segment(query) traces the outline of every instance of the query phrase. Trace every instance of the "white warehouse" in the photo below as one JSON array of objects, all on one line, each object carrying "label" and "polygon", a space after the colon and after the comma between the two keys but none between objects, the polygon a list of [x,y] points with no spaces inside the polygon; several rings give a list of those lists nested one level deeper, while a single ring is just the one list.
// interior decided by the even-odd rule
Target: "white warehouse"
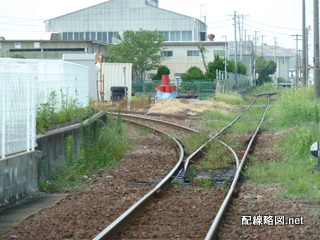
[{"label": "white warehouse", "polygon": [[160,8],[158,6],[158,0],[110,0],[103,3],[58,17],[46,21],[45,23],[47,32],[55,32],[60,34],[60,40],[96,40],[111,43],[117,43],[116,34],[121,33],[127,30],[138,31],[141,29],[148,30],[156,30],[162,33],[168,41],[172,42],[191,41],[206,41],[207,35],[207,27],[205,23],[197,19]]}]

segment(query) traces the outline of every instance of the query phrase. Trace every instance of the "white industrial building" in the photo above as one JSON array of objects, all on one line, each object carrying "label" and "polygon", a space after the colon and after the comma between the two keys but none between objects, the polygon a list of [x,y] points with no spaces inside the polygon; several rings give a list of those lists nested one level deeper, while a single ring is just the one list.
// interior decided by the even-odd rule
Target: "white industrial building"
[{"label": "white industrial building", "polygon": [[[176,78],[178,78],[185,73],[190,67],[195,66],[199,68],[205,73],[205,69],[202,57],[198,47],[199,42],[164,42],[165,50],[161,54],[166,57],[162,63],[164,65],[169,67],[171,73],[170,75],[170,79],[173,80]],[[227,44],[224,42],[219,42],[208,41],[204,42],[201,42],[201,45],[206,48],[205,57],[206,64],[211,61],[214,61],[214,56],[218,55],[221,57],[228,57]],[[153,76],[156,75],[157,69],[148,74],[148,79],[152,79]]]},{"label": "white industrial building", "polygon": [[148,30],[156,30],[164,34],[167,41],[177,42],[184,41],[205,41],[207,37],[207,27],[205,23],[195,18],[169,11],[158,7],[158,0],[110,0],[103,3],[58,17],[46,21],[45,23],[47,32],[55,32],[60,34],[60,39],[65,40],[97,40],[110,43],[117,43],[116,34],[127,30],[138,31],[141,29]]}]

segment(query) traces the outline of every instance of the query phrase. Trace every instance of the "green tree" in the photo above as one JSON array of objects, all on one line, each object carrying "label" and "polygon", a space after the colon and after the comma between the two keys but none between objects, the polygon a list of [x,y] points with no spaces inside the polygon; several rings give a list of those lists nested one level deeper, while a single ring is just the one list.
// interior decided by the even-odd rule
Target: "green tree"
[{"label": "green tree", "polygon": [[227,60],[227,72],[234,73],[235,73],[235,61],[233,60]]},{"label": "green tree", "polygon": [[[207,79],[215,79],[216,77],[216,70],[224,71],[225,69],[224,60],[225,62],[224,58],[220,57],[219,55],[215,55],[214,60],[213,62],[209,62],[208,65],[208,70],[204,77]],[[237,64],[238,74],[246,75],[247,68],[246,67],[244,64],[238,61]],[[235,64],[234,60],[227,60],[227,72],[234,73],[235,73]]]},{"label": "green tree", "polygon": [[256,56],[256,67],[255,65],[256,72],[259,76],[257,80],[257,85],[262,85],[262,84],[267,82],[271,82],[272,79],[271,79],[270,75],[274,74],[276,71],[276,67],[277,69],[276,63],[271,59],[268,60],[262,56],[258,56],[257,58]]},{"label": "green tree", "polygon": [[189,80],[200,79],[204,79],[204,75],[201,69],[195,66],[194,66],[190,68],[189,68],[187,72],[187,73],[182,76],[182,80]]},{"label": "green tree", "polygon": [[[237,63],[237,68],[238,74],[246,75],[247,70],[246,66],[241,62],[239,60]],[[227,72],[235,73],[235,61],[233,60],[228,60],[227,63]]]},{"label": "green tree", "polygon": [[203,42],[199,42],[198,44],[197,42],[197,48],[198,48],[201,55],[204,67],[206,71],[207,72],[208,72],[208,68],[206,62],[206,53],[208,53],[208,50],[203,46]]},{"label": "green tree", "polygon": [[134,79],[143,80],[145,77],[146,72],[155,69],[160,66],[160,64],[164,58],[160,53],[164,48],[163,43],[165,39],[163,35],[156,31],[151,31],[140,29],[140,31],[136,32],[129,30],[125,31],[122,35],[118,34],[116,39],[120,40],[118,44],[110,45],[107,48],[106,58],[108,62],[112,62],[133,63],[133,75]]},{"label": "green tree", "polygon": [[238,74],[246,75],[247,73],[247,68],[242,62],[238,61],[237,64]]},{"label": "green tree", "polygon": [[219,56],[220,55],[215,55],[214,60],[213,62],[209,62],[208,65],[208,70],[206,74],[205,73],[205,78],[208,79],[215,79],[216,77],[216,70],[219,70],[224,71],[224,59]]}]

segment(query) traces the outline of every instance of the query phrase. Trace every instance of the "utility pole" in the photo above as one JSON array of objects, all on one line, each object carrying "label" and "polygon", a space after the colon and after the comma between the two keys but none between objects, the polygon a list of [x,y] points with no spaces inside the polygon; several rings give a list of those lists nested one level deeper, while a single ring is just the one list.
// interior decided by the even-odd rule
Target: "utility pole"
[{"label": "utility pole", "polygon": [[261,51],[260,56],[263,56],[263,44],[264,40],[263,42],[264,38],[264,35],[261,35]]},{"label": "utility pole", "polygon": [[[244,34],[244,17],[246,17],[242,14],[241,14],[239,15],[238,16],[238,22],[239,30],[240,46],[240,61],[242,61],[243,55],[243,50]],[[240,19],[241,17],[241,21]]]},{"label": "utility pole", "polygon": [[241,62],[242,60],[242,38],[241,25],[241,21],[240,19],[241,15],[238,15],[238,22],[239,34],[240,44],[239,48],[241,49],[239,51],[240,55],[239,53],[240,57],[239,56],[240,60]]},{"label": "utility pole", "polygon": [[237,61],[237,21],[236,17],[237,17],[236,11],[234,11],[234,28],[235,42],[234,40],[235,44],[235,51],[234,55],[235,59],[235,85],[237,85],[238,77]]},{"label": "utility pole", "polygon": [[293,85],[297,86],[298,85],[299,73],[299,60],[298,62],[299,57],[298,50],[298,43],[299,37],[298,39],[299,35],[301,38],[301,35],[295,34],[297,35],[292,35],[290,36],[294,36],[296,37],[295,41],[296,39],[296,69],[295,84]]},{"label": "utility pole", "polygon": [[258,37],[257,39],[257,33],[260,31],[255,31],[254,44],[255,44],[254,48],[255,46],[255,50],[253,51],[255,51],[255,55],[257,55],[257,41]]},{"label": "utility pole", "polygon": [[319,72],[319,7],[318,0],[314,0],[314,45],[314,99],[318,101],[320,98],[320,91]]},{"label": "utility pole", "polygon": [[306,79],[307,81],[306,83],[308,86],[309,82],[309,50],[308,52],[309,46],[309,32],[311,28],[310,25],[306,28],[306,60],[305,64],[306,66]]},{"label": "utility pole", "polygon": [[224,56],[224,76],[225,74],[224,79],[227,79],[227,36],[225,35],[222,37],[225,38],[225,46],[224,51],[225,49],[224,53],[225,51]]},{"label": "utility pole", "polygon": [[244,29],[244,41],[247,42],[247,29]]},{"label": "utility pole", "polygon": [[302,82],[305,87],[307,84],[307,77],[308,67],[306,63],[307,63],[306,61],[308,48],[306,38],[306,30],[305,17],[306,19],[305,10],[305,0],[302,0],[302,5],[303,3],[302,10],[302,29],[303,33],[302,56],[302,70],[303,78]]},{"label": "utility pole", "polygon": [[274,37],[274,61],[277,62],[276,57],[277,59],[277,50],[276,52],[277,48],[276,50],[277,46],[277,37]]},{"label": "utility pole", "polygon": [[[274,45],[275,43],[274,48],[274,61],[276,64],[276,66],[278,66],[277,55],[277,37],[274,37],[274,42],[275,40]],[[279,70],[277,68],[277,70],[274,76],[274,82],[277,82],[277,74]]]}]

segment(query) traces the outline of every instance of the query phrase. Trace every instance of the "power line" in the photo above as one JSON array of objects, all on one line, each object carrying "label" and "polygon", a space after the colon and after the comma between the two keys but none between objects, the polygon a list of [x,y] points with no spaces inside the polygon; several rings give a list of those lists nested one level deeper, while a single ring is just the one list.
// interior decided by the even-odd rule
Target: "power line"
[{"label": "power line", "polygon": [[221,20],[208,23],[209,24],[215,24],[227,22],[231,22],[230,19],[223,19],[225,20]]},{"label": "power line", "polygon": [[[12,23],[0,22],[0,25],[4,25],[17,26],[23,27],[26,26],[24,27],[36,26],[40,26],[40,24],[41,23],[28,24],[24,24]],[[42,22],[41,24],[44,25]]]},{"label": "power line", "polygon": [[287,36],[287,37],[291,35],[291,34],[288,33],[288,34],[281,32],[270,31],[262,28],[258,28],[258,27],[247,24],[245,24],[245,26],[255,29],[256,29],[263,32],[271,33],[275,35],[278,35]]},{"label": "power line", "polygon": [[294,29],[290,28],[290,29],[287,27],[278,26],[270,25],[262,23],[260,23],[256,21],[249,19],[248,20],[248,21],[256,24],[272,28],[279,29],[283,29],[293,31],[298,31],[301,29]]},{"label": "power line", "polygon": [[215,29],[220,28],[231,27],[234,25],[232,24],[227,24],[229,25],[217,26],[207,28],[209,29]]},{"label": "power line", "polygon": [[30,18],[20,17],[16,17],[10,16],[0,15],[0,18],[3,18],[7,20],[8,19],[14,19],[26,21],[27,20],[32,21],[36,20],[40,21],[44,21],[47,19],[40,19]]}]

